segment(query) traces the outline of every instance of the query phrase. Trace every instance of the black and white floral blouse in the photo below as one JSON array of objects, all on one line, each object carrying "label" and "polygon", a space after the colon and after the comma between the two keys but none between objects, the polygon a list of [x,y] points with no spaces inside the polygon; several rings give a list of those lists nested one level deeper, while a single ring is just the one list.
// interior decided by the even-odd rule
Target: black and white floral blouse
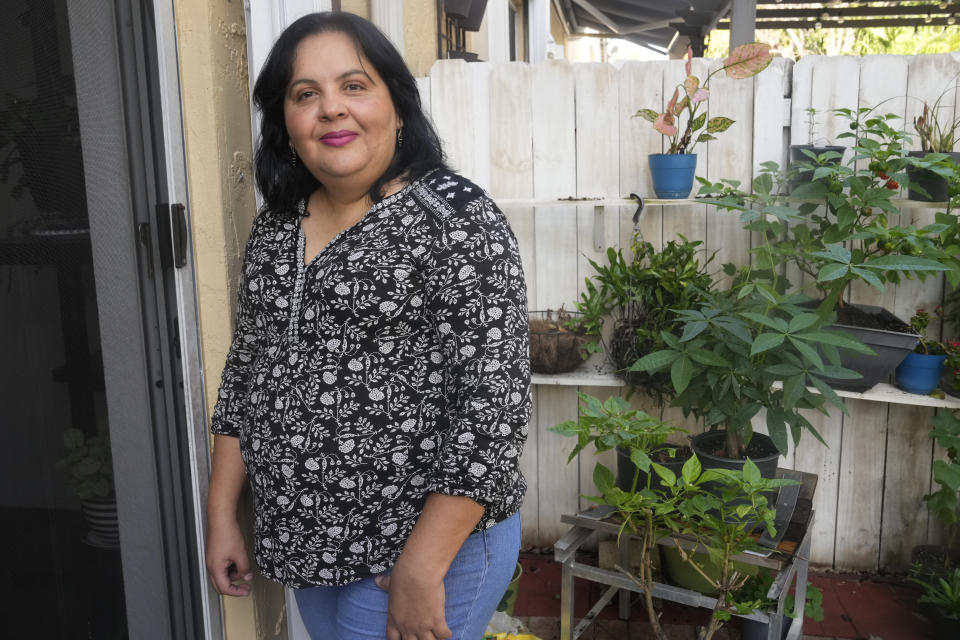
[{"label": "black and white floral blouse", "polygon": [[306,265],[298,215],[261,212],[255,220],[246,249],[236,331],[225,366],[212,423],[213,433],[238,437],[255,502],[256,558],[263,574],[290,587],[348,584],[392,567],[430,492],[469,497],[486,508],[478,530],[506,519],[518,510],[527,485],[517,467],[527,433],[530,405],[527,314],[524,280],[515,239],[502,213],[480,188],[459,176],[438,169],[375,205],[360,222],[341,233]]}]

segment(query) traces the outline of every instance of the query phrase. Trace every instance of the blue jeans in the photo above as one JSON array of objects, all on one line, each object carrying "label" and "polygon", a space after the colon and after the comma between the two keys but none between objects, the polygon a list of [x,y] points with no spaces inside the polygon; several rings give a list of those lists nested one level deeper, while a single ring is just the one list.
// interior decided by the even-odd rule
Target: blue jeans
[{"label": "blue jeans", "polygon": [[[446,621],[453,634],[452,640],[480,640],[511,579],[517,560],[521,536],[521,526],[519,513],[488,529],[469,535],[454,559],[444,579]],[[337,587],[313,587],[294,591],[301,618],[313,640],[384,640],[386,636],[388,594],[376,585],[372,576],[358,582]]]}]

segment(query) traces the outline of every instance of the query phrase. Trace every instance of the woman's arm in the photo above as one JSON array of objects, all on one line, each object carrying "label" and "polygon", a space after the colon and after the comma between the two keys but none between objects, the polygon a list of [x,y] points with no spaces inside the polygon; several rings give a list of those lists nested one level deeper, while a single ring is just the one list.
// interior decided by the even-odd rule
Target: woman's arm
[{"label": "woman's arm", "polygon": [[206,551],[206,565],[216,591],[222,595],[247,596],[252,588],[249,583],[253,577],[240,526],[237,517],[238,502],[246,479],[238,438],[224,435],[215,435],[212,467],[207,506],[208,528]]},{"label": "woman's arm", "polygon": [[377,585],[390,592],[387,640],[428,637],[425,633],[431,633],[439,640],[451,637],[451,631],[445,623],[443,578],[463,543],[473,530],[483,514],[483,507],[468,498],[438,494],[429,494],[423,510],[390,576],[382,576],[377,579]]}]

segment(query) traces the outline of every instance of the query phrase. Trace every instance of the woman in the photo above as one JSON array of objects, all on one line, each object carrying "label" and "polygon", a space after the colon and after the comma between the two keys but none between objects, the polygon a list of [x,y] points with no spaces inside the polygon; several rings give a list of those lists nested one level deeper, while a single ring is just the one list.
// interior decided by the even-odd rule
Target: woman
[{"label": "woman", "polygon": [[306,15],[286,29],[274,46],[255,86],[254,99],[263,116],[255,173],[266,204],[254,222],[246,249],[235,336],[227,359],[212,424],[215,439],[208,509],[207,565],[216,589],[224,595],[248,595],[252,574],[235,512],[242,485],[249,478],[255,507],[256,559],[263,574],[294,589],[302,616],[313,638],[413,640],[479,639],[511,577],[520,544],[519,506],[526,486],[518,469],[530,408],[525,289],[516,242],[501,212],[479,188],[445,168],[439,140],[421,109],[415,81],[396,50],[372,24],[346,12]]}]

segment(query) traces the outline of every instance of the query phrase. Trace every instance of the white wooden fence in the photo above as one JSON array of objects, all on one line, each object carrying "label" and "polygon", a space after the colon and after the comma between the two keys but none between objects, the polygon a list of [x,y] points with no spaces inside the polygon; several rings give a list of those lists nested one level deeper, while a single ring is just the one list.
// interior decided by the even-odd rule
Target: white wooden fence
[{"label": "white wooden fence", "polygon": [[[564,62],[487,64],[441,61],[420,82],[422,97],[438,128],[453,166],[499,199],[616,198],[634,192],[652,194],[645,155],[662,151],[663,138],[645,120],[630,117],[641,107],[661,108],[684,77],[683,61],[628,63],[619,68],[603,64],[570,65]],[[812,559],[818,565],[843,569],[903,568],[913,545],[940,538],[921,499],[931,488],[932,461],[938,456],[928,435],[934,409],[849,399],[849,415],[810,416],[829,446],[825,447],[808,435],[780,464],[819,474]],[[737,122],[716,141],[697,147],[699,176],[750,181],[764,160],[784,161],[788,144],[807,142],[806,107],[815,106],[821,113],[817,137],[836,138],[844,123],[825,114],[834,107],[874,106],[888,98],[880,110],[900,114],[910,123],[925,99],[933,101],[960,71],[960,60],[951,55],[918,56],[808,57],[795,64],[779,58],[753,80],[731,80],[719,74],[711,81],[710,115],[726,115]],[[505,210],[521,245],[531,309],[572,307],[591,271],[587,258],[602,258],[606,246],[630,246],[632,208],[609,207],[597,216],[592,206],[514,206]],[[551,546],[566,529],[559,517],[587,505],[578,495],[592,493],[593,455],[565,464],[573,441],[550,433],[548,427],[577,416],[577,387],[537,387],[528,443],[521,462],[530,487],[522,512],[525,545]],[[679,233],[717,252],[716,264],[749,261],[750,234],[743,231],[736,216],[700,204],[653,208],[645,212],[640,229],[645,239],[659,246]],[[933,307],[943,298],[943,280],[930,279],[924,284],[913,281],[880,297],[868,286],[853,291],[854,302],[881,303],[906,319],[919,306]],[[932,220],[932,209],[911,209],[900,214],[920,223]],[[718,62],[694,60],[694,73],[702,78]],[[619,389],[582,387],[578,390],[605,398]],[[952,94],[945,99],[950,117],[956,100]],[[666,415],[683,422],[678,410],[667,409]]]}]

